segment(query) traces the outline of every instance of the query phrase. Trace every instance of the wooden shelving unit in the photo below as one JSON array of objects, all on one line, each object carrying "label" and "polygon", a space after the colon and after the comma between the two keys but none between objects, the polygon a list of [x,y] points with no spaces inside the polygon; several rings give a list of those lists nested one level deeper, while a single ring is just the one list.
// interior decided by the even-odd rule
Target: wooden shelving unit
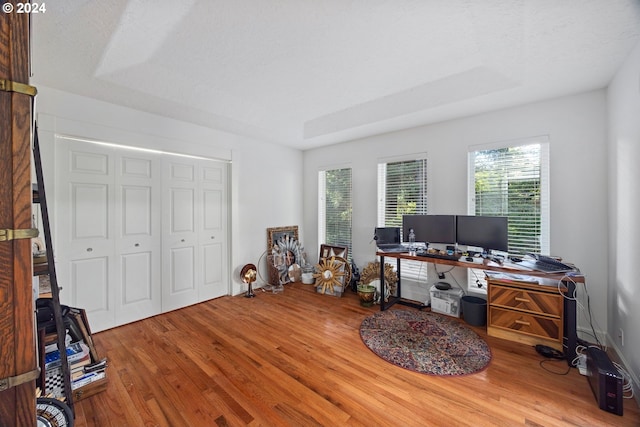
[{"label": "wooden shelving unit", "polygon": [[[86,313],[83,309],[62,306],[60,302],[60,288],[57,279],[46,195],[43,177],[37,129],[36,127],[33,149],[34,161],[37,183],[33,191],[32,202],[40,206],[46,251],[46,263],[34,264],[34,275],[48,277],[50,284],[50,292],[40,295],[37,301],[38,315],[38,343],[40,364],[41,368],[40,385],[45,395],[49,393],[47,381],[45,346],[56,342],[59,351],[60,359],[59,369],[61,373],[62,393],[64,400],[73,413],[73,405],[75,401],[88,397],[106,389],[107,382],[106,373],[106,361],[100,360],[94,346]],[[73,389],[72,384],[72,374],[66,349],[68,348],[66,342],[67,328],[72,339],[83,342],[89,350],[89,360],[86,369],[102,367],[101,371],[105,372],[104,377]],[[84,373],[85,367],[80,371]]]}]

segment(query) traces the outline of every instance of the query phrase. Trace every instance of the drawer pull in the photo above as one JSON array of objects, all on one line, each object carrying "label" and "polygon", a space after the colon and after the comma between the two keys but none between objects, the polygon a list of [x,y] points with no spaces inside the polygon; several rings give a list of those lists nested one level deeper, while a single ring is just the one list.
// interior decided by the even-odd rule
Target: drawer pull
[{"label": "drawer pull", "polygon": [[518,324],[524,325],[526,326],[530,326],[530,322],[525,321],[521,320],[515,320],[515,323]]},{"label": "drawer pull", "polygon": [[526,303],[530,302],[530,300],[525,298],[519,297],[515,297],[515,300],[519,302],[526,302]]}]

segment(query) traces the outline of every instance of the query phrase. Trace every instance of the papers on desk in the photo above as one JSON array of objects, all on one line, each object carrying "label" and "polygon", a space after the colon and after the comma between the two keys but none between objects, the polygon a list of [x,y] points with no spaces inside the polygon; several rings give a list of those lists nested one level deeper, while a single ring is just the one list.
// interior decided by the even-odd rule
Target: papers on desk
[{"label": "papers on desk", "polygon": [[501,280],[507,280],[521,283],[532,284],[537,284],[545,286],[558,286],[558,280],[535,276],[528,275],[524,274],[510,273],[494,271],[484,271],[484,272],[488,279]]}]

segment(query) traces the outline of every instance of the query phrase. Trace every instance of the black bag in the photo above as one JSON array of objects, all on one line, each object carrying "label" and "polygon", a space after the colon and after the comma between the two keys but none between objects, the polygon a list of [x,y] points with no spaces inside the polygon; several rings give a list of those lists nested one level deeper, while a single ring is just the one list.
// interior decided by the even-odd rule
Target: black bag
[{"label": "black bag", "polygon": [[358,284],[360,281],[360,273],[356,264],[352,259],[351,264],[351,274],[350,285],[351,289],[353,292],[357,292],[357,288]]},{"label": "black bag", "polygon": [[[51,333],[56,331],[55,318],[54,320],[53,301],[49,298],[38,298],[36,301],[36,315],[38,328],[44,328],[45,333]],[[61,305],[61,311],[65,327],[68,327],[69,320],[67,319],[67,315],[69,312],[69,307],[65,305]]]}]

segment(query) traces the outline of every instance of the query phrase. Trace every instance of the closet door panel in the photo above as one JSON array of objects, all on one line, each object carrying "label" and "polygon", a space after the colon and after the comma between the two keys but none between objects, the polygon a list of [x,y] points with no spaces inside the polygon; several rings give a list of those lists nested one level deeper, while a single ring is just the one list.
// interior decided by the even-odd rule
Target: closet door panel
[{"label": "closet door panel", "polygon": [[116,275],[116,264],[114,256],[114,187],[113,183],[114,162],[112,153],[104,147],[63,139],[57,139],[57,156],[56,181],[61,184],[57,185],[56,212],[57,237],[54,246],[57,263],[58,280],[62,287],[61,299],[64,304],[85,308],[92,330],[99,331],[113,326],[115,297],[113,281]]},{"label": "closet door panel", "polygon": [[74,183],[71,186],[72,228],[73,240],[78,241],[82,240],[109,239],[109,225],[108,221],[109,211],[109,185],[105,184],[96,184]]},{"label": "closet door panel", "polygon": [[139,236],[148,237],[152,235],[151,231],[152,223],[152,198],[151,196],[152,188],[148,186],[121,186],[122,196],[122,238],[130,237],[135,238]]},{"label": "closet door panel", "polygon": [[185,247],[175,247],[171,249],[170,268],[170,297],[173,299],[181,297],[181,294],[194,292],[196,290],[195,281],[195,255],[193,246],[187,246]]},{"label": "closet door panel", "polygon": [[223,206],[222,199],[223,193],[218,190],[203,190],[203,205],[204,213],[203,230],[209,232],[220,232],[223,228],[222,220],[223,214],[221,211]]},{"label": "closet door panel", "polygon": [[153,265],[151,252],[139,252],[137,253],[121,255],[121,270],[123,289],[121,304],[124,310],[134,305],[151,300],[154,292],[152,292],[152,271]]},{"label": "closet door panel", "polygon": [[198,236],[196,230],[196,225],[199,219],[199,213],[197,207],[200,202],[198,198],[196,176],[196,162],[183,159],[164,158],[163,163],[163,192],[165,196],[163,200],[162,265],[162,312],[167,311],[193,304],[198,302],[198,284],[200,275],[197,269],[198,261]]},{"label": "closet door panel", "polygon": [[173,236],[181,236],[181,233],[195,233],[195,198],[194,189],[186,188],[172,188],[170,192],[170,202],[171,216],[170,231]]},{"label": "closet door panel", "polygon": [[220,243],[215,243],[213,244],[203,245],[202,249],[203,257],[202,263],[203,277],[203,282],[199,294],[202,301],[221,296],[227,294],[222,282],[223,276],[223,251]]},{"label": "closet door panel", "polygon": [[119,153],[116,183],[117,191],[117,205],[116,226],[118,230],[118,238],[116,244],[116,252],[119,258],[119,266],[118,284],[116,292],[116,324],[120,325],[161,313],[161,227],[160,223],[161,197],[160,156],[142,153],[135,155]]},{"label": "closet door panel", "polygon": [[230,285],[227,273],[228,269],[227,218],[228,207],[227,198],[227,164],[218,162],[211,162],[201,161],[200,166],[200,187],[202,215],[199,234],[202,254],[202,281],[198,299],[202,301],[230,294]]},{"label": "closet door panel", "polygon": [[110,317],[111,305],[109,295],[111,292],[109,284],[109,261],[108,257],[98,257],[75,260],[71,262],[71,285],[75,292],[74,304],[85,309],[87,313],[91,313],[92,319],[96,319],[97,315],[102,321],[104,317]]}]

